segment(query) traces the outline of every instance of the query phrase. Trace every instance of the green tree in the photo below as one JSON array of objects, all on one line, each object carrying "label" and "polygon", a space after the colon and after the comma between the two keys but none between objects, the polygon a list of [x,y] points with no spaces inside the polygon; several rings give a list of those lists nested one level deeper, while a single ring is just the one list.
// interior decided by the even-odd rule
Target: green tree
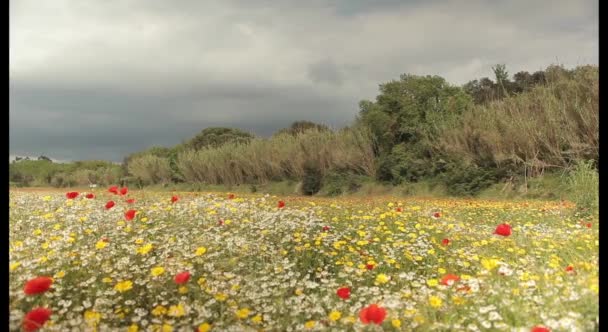
[{"label": "green tree", "polygon": [[247,132],[234,128],[210,127],[203,130],[189,141],[186,143],[187,147],[198,150],[208,147],[218,147],[227,143],[247,143],[255,137]]},{"label": "green tree", "polygon": [[290,127],[284,128],[276,132],[274,135],[288,134],[291,135],[296,136],[309,130],[327,131],[331,130],[325,125],[303,120],[304,121],[296,121],[291,124]]}]

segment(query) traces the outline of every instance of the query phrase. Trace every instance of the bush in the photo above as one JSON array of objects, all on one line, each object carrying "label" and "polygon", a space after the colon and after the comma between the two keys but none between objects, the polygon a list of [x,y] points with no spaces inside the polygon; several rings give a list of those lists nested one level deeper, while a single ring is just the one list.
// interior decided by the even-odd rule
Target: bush
[{"label": "bush", "polygon": [[356,175],[344,170],[335,170],[328,173],[323,179],[323,191],[326,195],[331,196],[335,196],[340,195],[347,192],[351,193],[357,191],[362,187],[365,177],[365,176]]},{"label": "bush", "polygon": [[304,173],[301,190],[302,194],[307,195],[313,195],[317,193],[321,188],[322,180],[323,175],[319,167],[314,163],[309,161],[304,164]]},{"label": "bush", "polygon": [[597,215],[599,210],[599,175],[593,160],[588,161],[581,161],[572,169],[568,175],[568,184],[571,197],[572,200],[576,205],[575,213],[581,216]]},{"label": "bush", "polygon": [[460,163],[457,163],[450,166],[447,171],[443,173],[439,176],[439,180],[446,186],[446,190],[449,195],[458,196],[475,196],[482,190],[489,187],[501,178],[500,172],[495,169],[488,169],[477,167],[476,165]]}]

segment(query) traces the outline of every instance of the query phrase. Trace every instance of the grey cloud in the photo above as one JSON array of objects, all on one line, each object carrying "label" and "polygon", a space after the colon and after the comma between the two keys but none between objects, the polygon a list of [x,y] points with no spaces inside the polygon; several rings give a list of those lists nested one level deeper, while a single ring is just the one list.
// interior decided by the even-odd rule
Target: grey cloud
[{"label": "grey cloud", "polygon": [[452,83],[461,84],[471,79],[492,75],[490,66],[504,62],[511,74],[519,70],[536,71],[556,62],[571,66],[598,62],[598,1],[495,1],[487,0],[455,1],[340,0],[332,1],[256,1],[234,0],[215,2],[188,0],[173,2],[154,0],[96,1],[88,0],[42,1],[10,1],[9,90],[10,154],[46,154],[59,159],[107,158],[118,161],[127,153],[153,145],[170,146],[190,137],[206,126],[224,126],[239,127],[264,136],[297,120],[310,120],[340,127],[353,120],[360,99],[374,99],[379,85],[404,73],[441,75]]}]

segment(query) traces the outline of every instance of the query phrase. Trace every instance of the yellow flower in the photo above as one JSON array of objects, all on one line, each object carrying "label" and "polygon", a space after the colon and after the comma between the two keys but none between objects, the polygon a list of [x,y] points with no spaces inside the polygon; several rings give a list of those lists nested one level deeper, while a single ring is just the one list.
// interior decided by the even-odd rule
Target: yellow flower
[{"label": "yellow flower", "polygon": [[214,298],[218,301],[222,302],[226,300],[228,296],[225,294],[223,293],[219,293],[215,295]]},{"label": "yellow flower", "polygon": [[131,289],[132,289],[133,283],[129,280],[121,282],[120,282],[115,285],[114,289],[120,292],[125,292]]},{"label": "yellow flower", "polygon": [[258,315],[256,315],[251,319],[254,323],[258,324],[262,322],[262,317],[259,313]]},{"label": "yellow flower", "polygon": [[138,332],[139,329],[138,326],[139,325],[133,324],[131,325],[130,325],[127,331],[128,332]]},{"label": "yellow flower", "polygon": [[148,253],[153,249],[153,245],[149,243],[137,249],[137,253],[144,255]]},{"label": "yellow flower", "polygon": [[498,266],[499,261],[496,259],[487,259],[483,258],[485,259],[481,259],[481,263],[484,268],[489,271],[493,270],[494,268]]},{"label": "yellow flower", "polygon": [[442,304],[442,299],[436,296],[431,296],[429,299],[429,303],[432,307],[437,308],[441,306]]},{"label": "yellow flower", "polygon": [[139,238],[140,239],[136,239],[135,242],[137,244],[141,244],[145,241],[143,239]]},{"label": "yellow flower", "polygon": [[250,313],[250,310],[246,308],[244,308],[237,311],[236,310],[236,315],[239,319],[243,319],[248,317]]},{"label": "yellow flower", "polygon": [[427,279],[427,284],[429,287],[433,287],[438,285],[438,280],[436,279],[429,279],[428,281]]},{"label": "yellow flower", "polygon": [[309,320],[311,321],[308,321],[304,324],[305,328],[310,329],[314,328],[314,327],[316,323],[314,320]]},{"label": "yellow flower", "polygon": [[391,322],[392,326],[396,328],[400,328],[401,326],[401,321],[398,319],[393,319]]},{"label": "yellow flower", "polygon": [[36,229],[33,233],[34,235],[38,236],[42,234],[42,231],[40,229]]},{"label": "yellow flower", "polygon": [[98,324],[101,319],[101,314],[94,311],[88,310],[84,312],[84,318],[87,323],[94,326]]},{"label": "yellow flower", "polygon": [[188,293],[188,288],[185,286],[181,286],[178,288],[178,292],[181,294],[185,294]]},{"label": "yellow flower", "polygon": [[165,271],[166,270],[162,267],[155,267],[151,269],[151,274],[154,278],[155,277],[162,275]]},{"label": "yellow flower", "polygon": [[8,270],[13,271],[18,268],[21,264],[20,262],[15,262],[17,263],[11,263]]},{"label": "yellow flower", "polygon": [[200,256],[204,254],[205,252],[206,254],[207,249],[204,247],[198,247],[196,250],[195,254],[196,256]]},{"label": "yellow flower", "polygon": [[445,274],[447,271],[443,268],[438,268],[438,273],[443,274]]},{"label": "yellow flower", "polygon": [[340,311],[335,311],[335,310],[331,312],[330,312],[329,316],[328,316],[330,320],[335,322],[336,321],[340,319],[342,315]]},{"label": "yellow flower", "polygon": [[465,303],[465,299],[461,297],[457,296],[453,296],[452,299],[453,303],[457,305],[460,305]]},{"label": "yellow flower", "polygon": [[158,305],[152,310],[152,314],[155,316],[159,316],[163,315],[167,313],[167,309],[163,306],[162,305]]},{"label": "yellow flower", "polygon": [[376,278],[376,282],[380,284],[384,284],[388,282],[390,279],[387,275],[383,274],[379,274]]},{"label": "yellow flower", "polygon": [[211,330],[212,326],[210,324],[206,323],[203,323],[198,326],[198,332],[207,332]]},{"label": "yellow flower", "polygon": [[295,290],[295,294],[298,296],[303,294],[303,290],[299,288]]},{"label": "yellow flower", "polygon": [[64,271],[60,271],[56,273],[55,277],[58,278],[63,278],[65,276],[65,272]]},{"label": "yellow flower", "polygon": [[101,240],[96,243],[96,249],[102,249],[106,247],[107,246],[107,242],[103,241],[102,242]]},{"label": "yellow flower", "polygon": [[177,305],[170,306],[168,313],[169,316],[176,317],[180,317],[185,315],[186,313],[185,309],[182,305],[181,303]]},{"label": "yellow flower", "polygon": [[161,331],[164,332],[171,332],[173,331],[173,327],[169,324],[166,324],[166,323],[162,325],[162,327]]},{"label": "yellow flower", "polygon": [[109,277],[104,277],[102,280],[102,282],[107,283],[111,283],[112,281],[113,280]]}]

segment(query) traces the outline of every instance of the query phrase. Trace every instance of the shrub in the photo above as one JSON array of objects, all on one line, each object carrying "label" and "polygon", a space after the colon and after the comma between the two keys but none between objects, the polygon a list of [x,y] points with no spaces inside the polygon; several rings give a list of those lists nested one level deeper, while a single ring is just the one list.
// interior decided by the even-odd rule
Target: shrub
[{"label": "shrub", "polygon": [[489,187],[501,178],[501,174],[495,169],[480,168],[473,164],[456,163],[449,166],[447,171],[443,173],[439,176],[439,180],[446,186],[446,190],[449,195],[458,196],[474,196],[484,189]]},{"label": "shrub", "polygon": [[597,215],[599,208],[599,175],[593,160],[581,161],[568,173],[568,184],[570,193],[572,200],[576,205],[575,213],[582,216]]},{"label": "shrub", "polygon": [[313,195],[317,193],[321,188],[322,180],[323,175],[319,167],[314,163],[309,161],[304,164],[304,174],[301,188],[302,194],[307,195]]}]

